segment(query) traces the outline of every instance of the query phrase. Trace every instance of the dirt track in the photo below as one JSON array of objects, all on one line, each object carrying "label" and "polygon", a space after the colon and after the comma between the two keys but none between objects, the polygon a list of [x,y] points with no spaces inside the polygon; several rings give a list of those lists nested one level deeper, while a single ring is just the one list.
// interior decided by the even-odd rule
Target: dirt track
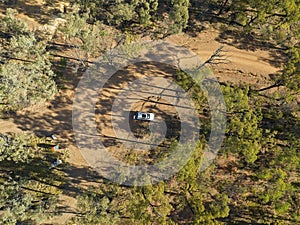
[{"label": "dirt track", "polygon": [[168,40],[176,44],[182,45],[195,52],[204,61],[208,59],[219,47],[224,46],[226,62],[227,63],[214,66],[213,69],[215,75],[221,82],[244,83],[255,85],[259,87],[269,86],[270,82],[270,78],[277,75],[285,59],[282,52],[277,49],[272,49],[255,42],[253,43],[249,42],[248,46],[238,42],[235,38],[223,32],[213,29],[208,29],[200,33],[195,37],[188,36],[187,34],[180,34],[169,37]]},{"label": "dirt track", "polygon": [[[68,143],[71,151],[70,163],[87,166],[85,162],[76,148],[72,132],[72,106],[75,89],[80,78],[80,73],[77,73],[76,69],[71,66],[67,66],[64,70],[62,80],[64,80],[63,87],[56,96],[55,100],[50,103],[19,112],[10,118],[4,120],[0,120],[0,133],[27,131],[34,132],[39,135],[46,135],[52,133],[56,133],[60,140]],[[280,67],[276,67],[265,61],[269,58],[271,53],[263,50],[251,51],[242,50],[219,42],[215,40],[218,35],[217,31],[214,30],[210,33],[207,31],[198,35],[195,39],[183,34],[170,37],[168,40],[179,45],[189,43],[185,46],[197,53],[204,60],[210,56],[219,46],[224,45],[230,62],[225,65],[220,65],[212,69],[220,81],[227,81],[235,83],[243,82],[251,84],[256,84],[261,87],[266,86],[270,83],[270,75],[275,74],[280,70]],[[156,72],[149,70],[150,74]]]},{"label": "dirt track", "polygon": [[[13,132],[17,133],[23,131],[33,132],[39,135],[47,135],[52,133],[56,133],[60,141],[66,143],[70,151],[70,157],[69,162],[71,166],[65,170],[70,176],[69,193],[70,197],[65,196],[63,204],[71,207],[74,206],[74,197],[76,197],[76,187],[81,184],[90,184],[93,180],[88,165],[83,158],[75,143],[72,127],[72,107],[75,90],[81,74],[76,71],[76,68],[70,64],[64,69],[62,80],[63,80],[62,87],[55,99],[51,103],[43,104],[37,107],[28,109],[11,116],[10,118],[0,120],[0,133]],[[274,64],[274,58],[280,57],[275,50],[269,50],[253,49],[253,51],[244,50],[241,46],[235,47],[237,44],[232,43],[233,39],[227,37],[222,39],[221,33],[215,30],[207,30],[194,37],[190,37],[185,34],[177,35],[168,38],[169,41],[179,45],[183,45],[195,52],[204,60],[210,56],[217,48],[224,44],[230,63],[214,67],[214,74],[222,81],[227,81],[235,83],[243,82],[251,84],[256,84],[261,87],[266,86],[270,83],[270,75],[277,73],[281,65]],[[29,21],[34,19],[34,15],[24,11],[22,17]],[[106,135],[112,135],[110,130],[105,130],[100,124],[100,127]],[[71,215],[63,217],[65,220]],[[150,74],[155,71],[148,70]],[[135,105],[135,109],[141,106]],[[148,98],[143,96],[142,99]]]}]

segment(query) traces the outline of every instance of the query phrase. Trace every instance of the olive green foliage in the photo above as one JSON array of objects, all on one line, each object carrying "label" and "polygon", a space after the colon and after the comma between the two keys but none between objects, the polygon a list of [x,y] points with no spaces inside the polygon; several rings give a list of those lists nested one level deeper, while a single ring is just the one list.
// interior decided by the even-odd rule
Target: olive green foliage
[{"label": "olive green foliage", "polygon": [[51,68],[51,64],[49,60],[49,56],[46,50],[46,42],[37,40],[34,34],[27,27],[24,23],[15,18],[16,11],[9,8],[0,23],[0,27],[2,35],[5,36],[1,46],[0,44],[1,53],[0,58],[3,63],[0,66],[0,111],[4,111],[17,110],[40,102],[45,100],[52,99],[56,91],[56,86],[54,80],[54,74]]},{"label": "olive green foliage", "polygon": [[[194,151],[186,164],[170,179],[141,187],[127,187],[111,183],[98,177],[97,187],[78,191],[77,200],[77,211],[68,224],[204,224],[250,224],[255,222],[259,224],[300,224],[299,174],[300,166],[300,126],[298,96],[300,84],[299,67],[299,2],[292,0],[275,1],[239,0],[217,0],[205,1],[197,6],[194,1],[184,0],[134,0],[90,1],[72,0],[73,6],[78,9],[65,15],[66,22],[58,29],[63,33],[66,48],[72,49],[75,58],[82,62],[101,55],[110,47],[111,39],[116,41],[116,45],[123,45],[121,56],[135,56],[144,45],[128,45],[136,39],[135,33],[139,33],[147,36],[157,32],[167,35],[184,31],[188,26],[190,19],[218,16],[217,21],[224,23],[238,34],[243,33],[286,50],[286,60],[281,74],[277,75],[273,85],[258,90],[248,85],[221,84],[226,106],[227,123],[224,142],[214,162],[204,171],[199,170],[206,161],[205,153],[211,128],[211,111],[204,93],[194,80],[181,71],[173,75],[176,82],[185,90],[196,105],[201,124],[199,135],[199,141],[195,147],[189,144],[178,146],[176,141],[170,145],[170,151],[152,151],[158,161],[170,155],[175,146],[181,150],[177,156],[184,154],[192,147]],[[57,200],[63,189],[62,185],[67,181],[59,167],[49,171],[50,162],[58,158],[58,154],[49,152],[49,143],[32,135],[7,135],[0,135],[0,224],[36,224],[58,213]],[[45,41],[41,40],[22,22],[15,18],[15,11],[8,9],[0,22],[1,53],[0,78],[0,111],[16,110],[52,98],[56,90]],[[262,94],[266,90],[281,86],[279,98]],[[139,157],[128,151],[125,158],[132,161]],[[190,13],[197,12],[203,5],[205,13],[190,17]],[[120,35],[109,33],[116,28],[124,32]],[[199,83],[204,77],[197,76]],[[200,72],[211,73],[209,69]],[[67,66],[62,60],[60,65]],[[184,157],[178,157],[179,162]]]},{"label": "olive green foliage", "polygon": [[132,192],[132,199],[134,199],[132,206],[130,201],[128,202],[129,214],[132,218],[130,219],[136,224],[142,223],[145,224],[157,223],[162,224],[168,224],[169,219],[168,217],[170,214],[173,207],[170,203],[169,197],[164,193],[165,187],[165,183],[161,182],[156,185],[150,185],[143,187],[139,188],[135,188]]},{"label": "olive green foliage", "polygon": [[189,6],[189,0],[170,0],[166,1],[150,0],[133,0],[127,1],[123,0],[103,1],[90,1],[88,2],[79,0],[74,2],[79,4],[82,9],[89,12],[92,17],[123,30],[131,30],[129,29],[135,27],[139,28],[133,30],[136,32],[151,30],[162,34],[167,35],[180,32],[187,27],[189,16],[188,8]]},{"label": "olive green foliage", "polygon": [[78,208],[80,211],[80,216],[76,217],[71,220],[70,224],[74,224],[74,223],[78,224],[87,225],[98,225],[96,224],[111,225],[118,224],[119,220],[118,215],[114,214],[109,211],[110,205],[110,200],[104,195],[100,193],[99,193],[95,190],[89,190],[78,196]]},{"label": "olive green foliage", "polygon": [[53,216],[57,215],[56,206],[59,194],[61,194],[60,185],[64,183],[63,175],[58,171],[49,171],[50,162],[46,162],[45,158],[50,149],[45,149],[39,146],[46,141],[33,135],[20,133],[22,134],[15,135],[1,134],[0,139],[0,215],[1,213],[0,223],[10,225],[24,223],[36,224],[46,220]]},{"label": "olive green foliage", "polygon": [[207,207],[205,202],[201,198],[207,194],[207,190],[203,188],[203,184],[199,183],[199,171],[202,161],[202,155],[203,147],[202,140],[196,148],[193,156],[180,172],[169,181],[161,181],[157,183],[140,187],[123,187],[116,184],[111,184],[107,182],[99,183],[100,189],[91,188],[93,189],[83,191],[78,197],[78,206],[80,210],[80,214],[70,220],[70,224],[74,223],[87,224],[97,224],[101,223],[106,224],[106,220],[111,224],[117,224],[127,221],[131,224],[177,224],[178,220],[176,214],[188,208],[194,212],[191,216],[184,218],[180,218],[181,222],[193,221],[194,224],[217,224],[218,219],[228,216],[229,210],[228,204],[229,200],[227,196],[223,194],[216,194]]},{"label": "olive green foliage", "polygon": [[171,9],[169,17],[171,25],[170,23],[171,28],[170,29],[171,33],[178,33],[182,31],[183,29],[187,27],[189,16],[188,8],[189,6],[189,0],[172,0],[171,3]]},{"label": "olive green foliage", "polygon": [[6,35],[11,37],[16,36],[18,36],[24,34],[28,34],[28,29],[25,23],[23,22],[22,22],[16,18],[15,17],[15,13],[16,15],[17,11],[9,8],[9,9],[6,10],[6,15],[2,18],[1,23],[1,31],[2,35]]},{"label": "olive green foliage", "polygon": [[277,82],[280,84],[282,84],[287,87],[293,91],[297,93],[299,93],[300,87],[300,47],[299,45],[291,48],[290,47],[289,54],[289,59],[287,63],[285,64],[284,71],[282,75],[278,80]]},{"label": "olive green foliage", "polygon": [[267,143],[272,142],[272,138],[274,135],[269,130],[265,130],[260,127],[261,122],[263,117],[259,105],[252,107],[250,105],[248,94],[248,89],[243,90],[238,88],[224,87],[223,91],[227,107],[228,119],[226,130],[227,139],[226,140],[224,146],[227,151],[229,151],[241,154],[245,159],[246,162],[251,163],[256,162],[258,153],[262,151],[262,149],[266,147]]},{"label": "olive green foliage", "polygon": [[107,33],[103,26],[101,22],[97,21],[96,23],[92,24],[88,24],[89,15],[87,14],[80,15],[77,13],[71,13],[66,15],[66,23],[61,26],[60,29],[65,35],[65,40],[67,45],[74,45],[74,43],[78,43],[74,50],[78,51],[73,51],[75,55],[73,56],[82,60],[87,60],[91,57],[95,57],[104,51],[107,43],[106,39],[108,38]]},{"label": "olive green foliage", "polygon": [[93,17],[101,20],[111,25],[115,25],[122,28],[126,27],[129,24],[135,23],[144,25],[145,26],[149,25],[156,15],[158,7],[158,0],[142,0],[140,1],[136,0],[124,1],[126,0],[100,1],[91,1],[87,2],[78,0],[80,1],[73,1],[79,4],[82,8],[90,12]]},{"label": "olive green foliage", "polygon": [[234,1],[229,1],[228,5],[230,4],[229,8],[230,10],[230,14],[233,20],[239,23],[243,26],[249,31],[255,29],[266,38],[270,38],[279,42],[288,44],[293,42],[293,37],[298,36],[299,34],[299,26],[298,22],[300,18],[300,7],[298,2],[294,0],[288,0],[278,1],[274,0],[268,1],[258,1],[248,0],[244,1],[240,0]]},{"label": "olive green foliage", "polygon": [[37,144],[35,138],[32,136],[24,134],[20,134],[22,135],[9,136],[3,135],[0,136],[0,161],[9,160],[7,161],[12,161],[16,163],[21,162],[28,162],[29,158],[34,156],[34,151],[37,146],[35,145]]},{"label": "olive green foliage", "polygon": [[158,2],[157,0],[143,0],[139,1],[135,0],[130,1],[130,2],[122,0],[122,1],[115,2],[116,6],[115,8],[112,3],[110,7],[109,6],[110,12],[108,15],[108,21],[110,24],[117,25],[123,24],[123,26],[126,26],[126,23],[138,23],[147,26],[153,21],[157,12]]},{"label": "olive green foliage", "polygon": [[55,210],[57,202],[58,196],[48,195],[38,196],[30,192],[26,192],[24,189],[27,181],[20,180],[18,181],[8,181],[0,185],[0,197],[1,195],[0,205],[1,211],[0,209],[1,216],[0,220],[1,224],[9,225],[18,224],[22,222],[30,222],[34,224],[36,222],[42,222],[51,217],[51,212]]}]

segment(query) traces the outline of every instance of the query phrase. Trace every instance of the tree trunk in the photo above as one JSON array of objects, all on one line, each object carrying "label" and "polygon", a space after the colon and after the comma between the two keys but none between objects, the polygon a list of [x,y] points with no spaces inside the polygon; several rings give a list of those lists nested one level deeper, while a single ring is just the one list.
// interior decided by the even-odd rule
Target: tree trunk
[{"label": "tree trunk", "polygon": [[230,0],[225,0],[221,5],[218,13],[216,14],[219,16],[222,14],[225,8],[229,1]]}]

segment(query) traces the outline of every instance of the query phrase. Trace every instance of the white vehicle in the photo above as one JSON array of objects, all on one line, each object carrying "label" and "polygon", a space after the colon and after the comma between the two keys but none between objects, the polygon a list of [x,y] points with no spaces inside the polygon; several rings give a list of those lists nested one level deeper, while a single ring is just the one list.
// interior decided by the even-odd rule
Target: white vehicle
[{"label": "white vehicle", "polygon": [[150,121],[154,120],[154,113],[137,112],[136,112],[133,116],[133,119],[138,120],[143,120]]}]

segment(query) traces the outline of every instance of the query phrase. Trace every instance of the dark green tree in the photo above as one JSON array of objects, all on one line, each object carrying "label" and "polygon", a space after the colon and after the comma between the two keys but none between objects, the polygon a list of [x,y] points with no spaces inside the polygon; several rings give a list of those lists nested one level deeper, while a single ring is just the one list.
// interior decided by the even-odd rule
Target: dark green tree
[{"label": "dark green tree", "polygon": [[[105,40],[108,38],[108,34],[104,28],[102,23],[98,21],[93,24],[88,24],[89,15],[85,14],[81,15],[77,13],[71,13],[66,15],[66,23],[60,26],[59,30],[63,32],[65,36],[65,44],[68,46],[73,46],[72,57],[80,60],[83,62],[87,61],[91,57],[96,57],[102,54],[104,50],[106,50],[108,42]],[[74,43],[77,43],[75,47]]]},{"label": "dark green tree", "polygon": [[15,136],[7,135],[0,135],[0,161],[12,161],[16,163],[21,162],[26,162],[36,154],[35,149],[37,149],[37,143],[35,137],[31,135],[25,134],[20,134],[18,135],[13,135]]},{"label": "dark green tree", "polygon": [[291,37],[296,37],[299,31],[299,27],[298,23],[299,19],[299,13],[300,7],[298,2],[294,0],[284,0],[279,2],[275,0],[269,1],[257,1],[249,0],[245,1],[237,0],[231,2],[230,10],[232,18],[234,21],[239,23],[243,26],[249,31],[255,29],[259,29],[260,33],[266,35],[268,38],[277,39],[277,41],[282,42],[292,41]]},{"label": "dark green tree", "polygon": [[51,64],[49,59],[49,55],[46,51],[46,42],[37,40],[33,32],[28,29],[24,23],[15,18],[15,11],[8,9],[6,14],[0,23],[0,28],[5,37],[2,42],[0,58],[2,62],[0,66],[0,111],[5,111],[16,110],[48,100],[53,98],[56,92],[56,85],[54,81],[54,74],[51,68]]},{"label": "dark green tree", "polygon": [[106,197],[103,193],[99,193],[95,190],[91,189],[92,190],[87,190],[85,191],[77,197],[78,202],[77,203],[78,208],[80,211],[79,215],[71,219],[70,224],[79,223],[77,224],[90,225],[99,225],[97,224],[110,225],[119,224],[119,217],[117,213],[113,213],[110,209],[110,199]]},{"label": "dark green tree", "polygon": [[189,10],[188,12],[189,4],[189,0],[171,0],[171,7],[169,15],[170,23],[170,32],[173,33],[178,33],[180,32],[187,27],[189,16]]},{"label": "dark green tree", "polygon": [[0,220],[1,224],[12,225],[22,223],[39,223],[44,221],[55,215],[55,211],[58,198],[58,195],[45,194],[41,196],[37,196],[32,192],[27,192],[24,188],[27,182],[26,180],[20,180],[16,181],[7,181],[0,184],[0,194],[1,198],[0,203],[0,213],[1,215]]},{"label": "dark green tree", "polygon": [[5,224],[34,223],[32,224],[43,222],[51,217],[60,214],[56,209],[58,201],[58,197],[61,193],[60,186],[64,181],[63,175],[58,171],[53,170],[49,171],[50,162],[46,163],[45,159],[48,152],[39,145],[44,144],[45,146],[44,140],[33,135],[28,134],[8,135],[0,134],[0,215],[1,213],[0,222],[1,224]]}]

